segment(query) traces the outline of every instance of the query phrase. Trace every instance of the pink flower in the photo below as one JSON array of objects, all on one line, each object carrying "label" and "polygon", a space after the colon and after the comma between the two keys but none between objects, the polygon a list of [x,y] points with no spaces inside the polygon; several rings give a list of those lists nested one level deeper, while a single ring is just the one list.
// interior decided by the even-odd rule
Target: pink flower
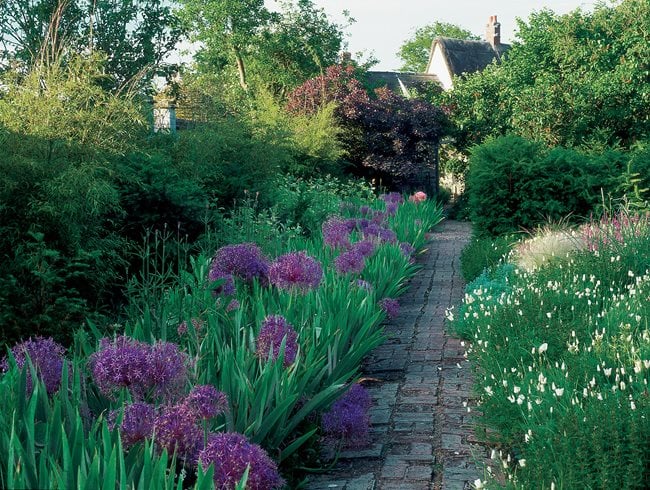
[{"label": "pink flower", "polygon": [[427,200],[427,194],[421,191],[417,191],[413,195],[409,197],[409,201],[410,201],[416,204],[423,201]]}]

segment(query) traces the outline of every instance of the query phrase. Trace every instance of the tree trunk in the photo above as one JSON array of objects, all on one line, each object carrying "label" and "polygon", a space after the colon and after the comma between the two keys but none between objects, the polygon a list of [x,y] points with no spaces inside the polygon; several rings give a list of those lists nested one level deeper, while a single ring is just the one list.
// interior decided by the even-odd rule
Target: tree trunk
[{"label": "tree trunk", "polygon": [[248,90],[248,87],[246,79],[246,73],[245,68],[244,61],[238,48],[235,48],[234,51],[237,64],[237,67],[239,75],[239,82],[241,87],[246,91]]}]

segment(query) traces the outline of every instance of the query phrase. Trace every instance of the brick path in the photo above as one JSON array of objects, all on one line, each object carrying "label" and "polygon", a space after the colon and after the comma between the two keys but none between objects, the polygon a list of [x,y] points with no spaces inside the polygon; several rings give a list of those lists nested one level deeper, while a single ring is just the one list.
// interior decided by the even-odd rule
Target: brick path
[{"label": "brick path", "polygon": [[466,404],[472,388],[471,372],[459,340],[448,335],[446,329],[445,310],[463,299],[464,287],[460,272],[460,252],[471,236],[471,226],[467,223],[445,221],[435,228],[426,252],[418,261],[423,267],[411,281],[408,292],[400,298],[400,316],[386,326],[387,342],[376,349],[365,363],[363,370],[365,377],[377,380],[366,384],[373,398],[371,444],[368,448],[342,453],[336,467],[326,474],[310,478],[307,488],[315,490],[333,489],[350,490],[394,489],[415,490],[425,489],[464,490],[480,475],[474,463],[474,457],[484,457],[485,449],[475,445]]}]

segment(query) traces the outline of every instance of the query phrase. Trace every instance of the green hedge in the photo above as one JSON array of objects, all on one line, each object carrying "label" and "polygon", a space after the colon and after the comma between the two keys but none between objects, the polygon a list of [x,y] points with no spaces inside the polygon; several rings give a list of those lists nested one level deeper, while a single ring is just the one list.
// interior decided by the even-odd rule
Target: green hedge
[{"label": "green hedge", "polygon": [[558,147],[549,149],[541,143],[510,135],[490,140],[473,149],[467,179],[467,190],[469,197],[470,216],[479,234],[497,235],[525,229],[532,229],[542,223],[585,217],[589,216],[602,201],[603,196],[616,198],[633,194],[635,184],[640,191],[649,186],[647,148],[631,153],[609,150],[599,155],[583,153],[578,150]]}]

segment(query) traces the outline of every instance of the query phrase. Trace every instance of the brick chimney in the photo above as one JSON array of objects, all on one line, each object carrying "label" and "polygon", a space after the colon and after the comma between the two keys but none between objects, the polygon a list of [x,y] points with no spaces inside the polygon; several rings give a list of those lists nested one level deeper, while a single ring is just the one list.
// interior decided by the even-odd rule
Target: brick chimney
[{"label": "brick chimney", "polygon": [[489,21],[486,27],[486,41],[490,43],[495,51],[500,44],[500,24],[497,20],[497,15],[492,15],[494,16],[490,16]]}]

